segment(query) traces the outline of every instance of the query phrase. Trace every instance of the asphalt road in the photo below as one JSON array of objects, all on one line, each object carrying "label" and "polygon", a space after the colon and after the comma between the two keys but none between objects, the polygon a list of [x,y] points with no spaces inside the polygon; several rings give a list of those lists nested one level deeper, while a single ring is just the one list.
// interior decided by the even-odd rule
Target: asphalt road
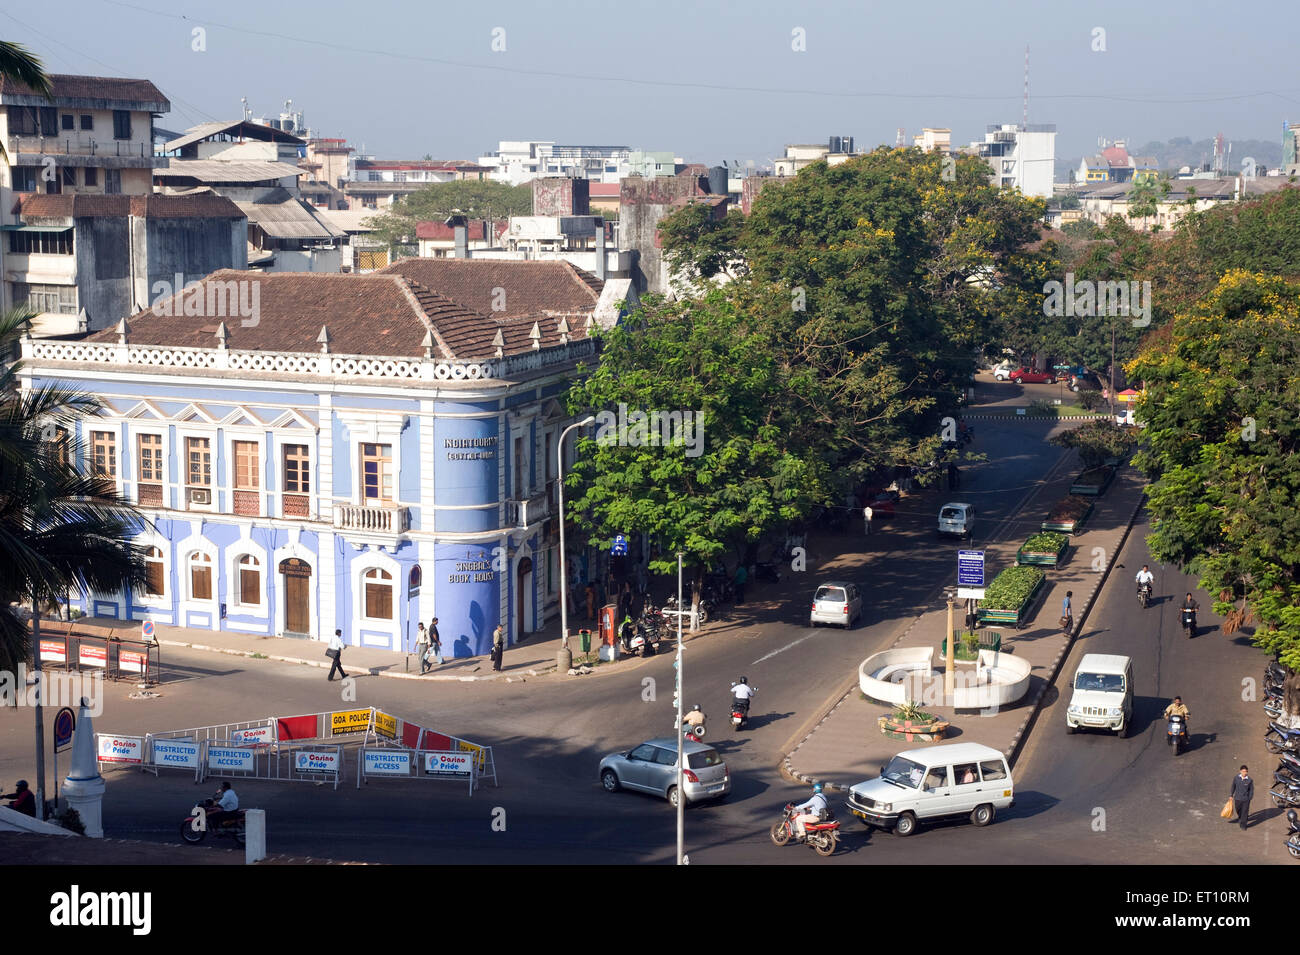
[{"label": "asphalt road", "polygon": [[[906,839],[868,831],[848,818],[840,853],[824,861],[803,846],[773,847],[765,832],[782,804],[806,792],[778,775],[778,760],[865,655],[892,642],[921,608],[934,604],[951,573],[953,545],[934,546],[933,520],[944,493],[912,496],[868,539],[855,530],[811,548],[808,571],[775,584],[751,585],[750,602],[686,647],[686,703],[701,702],[711,718],[711,739],[733,772],[733,793],[725,801],[688,808],[686,846],[695,863],[899,863],[1161,861],[1242,861],[1229,855],[1254,841],[1269,861],[1285,861],[1274,822],[1242,834],[1216,818],[1232,769],[1242,761],[1260,766],[1256,785],[1263,797],[1273,760],[1263,759],[1260,705],[1240,702],[1242,677],[1258,677],[1264,659],[1242,639],[1229,642],[1213,631],[1186,646],[1167,601],[1139,616],[1129,582],[1146,555],[1136,534],[1120,558],[1125,565],[1105,588],[1066,670],[1071,673],[1078,652],[1133,647],[1139,731],[1126,740],[1082,734],[1065,738],[1059,700],[1043,711],[1017,768],[1018,805],[987,829],[947,824]],[[237,782],[243,805],[267,809],[270,851],[292,855],[393,863],[667,863],[675,856],[675,814],[665,801],[633,793],[605,794],[595,773],[602,755],[672,731],[672,660],[661,656],[608,668],[584,678],[542,677],[522,683],[458,683],[359,678],[355,706],[375,705],[456,736],[493,743],[503,784],[468,796],[459,783],[423,781],[345,781],[338,790],[304,783]],[[168,664],[184,677],[153,701],[129,701],[126,687],[111,691],[98,728],[126,734],[349,707],[318,669],[190,651],[170,651]],[[1035,521],[1014,522],[1013,513],[1042,477],[1061,465],[1062,454],[1041,442],[1052,427],[1044,422],[979,422],[973,449],[990,460],[965,468],[959,498],[975,502],[982,516],[975,547],[992,535],[1014,538]],[[181,775],[113,771],[105,801],[105,830],[118,837],[173,841],[194,798],[209,791]],[[853,631],[807,627],[805,606],[816,581],[829,576],[857,580],[870,598],[864,622]],[[30,774],[30,711],[0,713],[0,781]],[[1192,710],[1193,749],[1175,762],[1169,758],[1154,718],[1171,692],[1181,692]],[[729,683],[743,673],[760,689],[749,729],[737,735],[724,723]],[[995,394],[1005,406],[1049,387],[1004,385]],[[1157,570],[1157,591],[1167,595],[1186,587],[1175,573]],[[1106,810],[1106,830],[1094,831],[1097,807]]]}]

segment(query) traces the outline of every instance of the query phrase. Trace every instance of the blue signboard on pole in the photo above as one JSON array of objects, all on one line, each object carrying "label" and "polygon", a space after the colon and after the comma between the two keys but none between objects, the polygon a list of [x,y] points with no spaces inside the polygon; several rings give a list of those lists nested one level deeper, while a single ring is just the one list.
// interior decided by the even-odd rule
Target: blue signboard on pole
[{"label": "blue signboard on pole", "polygon": [[985,552],[981,550],[958,550],[958,586],[963,587],[969,587],[980,588],[984,587],[984,560]]},{"label": "blue signboard on pole", "polygon": [[615,536],[611,549],[611,554],[615,556],[625,556],[627,553],[627,541],[625,535],[619,534]]}]

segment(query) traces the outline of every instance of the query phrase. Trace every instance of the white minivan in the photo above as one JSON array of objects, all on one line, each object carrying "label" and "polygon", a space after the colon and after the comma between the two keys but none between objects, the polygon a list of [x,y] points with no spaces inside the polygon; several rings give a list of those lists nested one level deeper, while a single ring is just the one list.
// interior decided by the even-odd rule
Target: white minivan
[{"label": "white minivan", "polygon": [[1131,721],[1133,700],[1132,662],[1128,656],[1104,654],[1085,654],[1081,660],[1074,676],[1072,697],[1066,711],[1067,733],[1074,733],[1081,727],[1108,729],[1123,737]]},{"label": "white minivan", "polygon": [[1001,752],[977,743],[950,743],[899,753],[884,767],[879,777],[858,784],[850,788],[848,810],[870,826],[892,830],[899,836],[911,835],[921,821],[966,815],[976,826],[985,826],[994,821],[996,810],[1014,806],[1014,783],[1006,760]]},{"label": "white minivan", "polygon": [[951,535],[961,537],[969,537],[972,533],[975,516],[975,507],[968,503],[948,503],[943,505],[939,513],[937,530],[940,535]]}]

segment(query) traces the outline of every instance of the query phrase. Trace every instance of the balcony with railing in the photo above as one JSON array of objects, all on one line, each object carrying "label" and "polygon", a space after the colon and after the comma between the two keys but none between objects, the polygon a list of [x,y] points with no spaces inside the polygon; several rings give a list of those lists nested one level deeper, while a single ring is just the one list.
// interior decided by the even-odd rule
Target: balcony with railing
[{"label": "balcony with railing", "polygon": [[9,135],[5,145],[11,162],[20,165],[40,164],[39,160],[46,156],[67,156],[94,160],[82,165],[123,166],[150,168],[166,168],[169,164],[168,158],[154,156],[152,144],[144,141],[118,140],[103,142],[88,138],[29,135]]},{"label": "balcony with railing", "polygon": [[531,497],[506,500],[506,527],[524,528],[544,520],[551,516],[555,508],[555,480],[548,482],[544,491]]},{"label": "balcony with railing", "polygon": [[335,504],[333,514],[333,526],[337,529],[367,533],[394,535],[404,533],[409,530],[409,507],[388,504],[380,506],[363,505]]}]

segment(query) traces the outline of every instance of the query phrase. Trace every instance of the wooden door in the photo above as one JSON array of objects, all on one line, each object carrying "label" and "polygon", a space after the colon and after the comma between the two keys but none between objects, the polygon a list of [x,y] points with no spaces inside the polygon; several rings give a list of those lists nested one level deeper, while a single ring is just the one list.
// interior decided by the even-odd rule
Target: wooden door
[{"label": "wooden door", "polygon": [[309,565],[295,557],[281,562],[280,571],[284,575],[285,611],[285,631],[291,633],[306,634],[310,633],[310,587],[311,569]]}]

